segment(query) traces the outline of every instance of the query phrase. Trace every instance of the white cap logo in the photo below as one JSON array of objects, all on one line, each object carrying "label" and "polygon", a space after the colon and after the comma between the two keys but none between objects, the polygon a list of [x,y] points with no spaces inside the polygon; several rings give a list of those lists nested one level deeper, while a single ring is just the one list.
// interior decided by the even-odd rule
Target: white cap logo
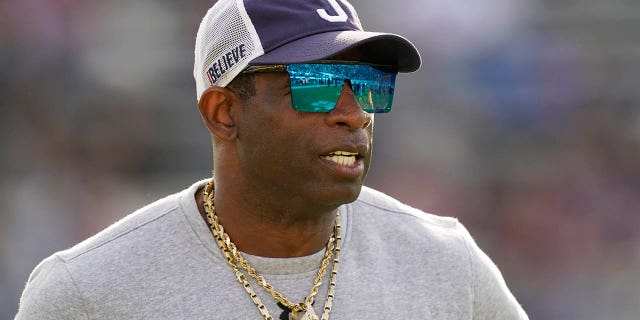
[{"label": "white cap logo", "polygon": [[347,21],[348,17],[346,13],[342,8],[337,2],[336,0],[327,0],[330,5],[331,5],[333,9],[338,15],[336,16],[329,15],[325,9],[317,9],[316,11],[319,15],[322,18],[327,21],[332,22],[343,22]]}]

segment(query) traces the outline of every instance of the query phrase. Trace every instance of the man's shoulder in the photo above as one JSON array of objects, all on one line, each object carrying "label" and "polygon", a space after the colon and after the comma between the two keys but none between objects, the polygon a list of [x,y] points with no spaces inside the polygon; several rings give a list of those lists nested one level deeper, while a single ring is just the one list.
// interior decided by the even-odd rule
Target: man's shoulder
[{"label": "man's shoulder", "polygon": [[153,235],[151,229],[158,228],[161,221],[173,213],[179,212],[180,205],[179,200],[180,194],[176,193],[155,201],[133,212],[94,235],[66,250],[54,254],[65,263],[71,262],[77,258],[86,255],[91,255],[98,251],[101,256],[108,252],[117,252],[130,248],[130,244],[134,242],[138,242]]},{"label": "man's shoulder", "polygon": [[193,229],[188,215],[197,209],[193,200],[193,207],[189,206],[189,193],[195,189],[192,187],[149,204],[137,210],[91,237],[66,250],[55,253],[42,261],[33,271],[30,276],[21,300],[21,315],[27,318],[51,318],[48,313],[64,315],[56,318],[85,318],[87,312],[97,312],[94,303],[85,304],[85,301],[100,301],[100,307],[104,307],[104,300],[110,301],[126,309],[126,305],[117,299],[125,299],[119,295],[142,291],[145,283],[163,283],[165,275],[159,272],[149,272],[149,270],[164,270],[171,274],[180,274],[180,265],[175,261],[184,261],[184,252],[192,252],[189,246],[197,242],[197,237],[190,233]]},{"label": "man's shoulder", "polygon": [[420,270],[428,264],[432,270],[438,270],[453,277],[467,274],[470,256],[468,240],[465,229],[455,218],[429,214],[373,189],[367,188],[361,192],[360,198],[347,209],[347,233],[345,243],[358,248],[359,255],[371,259],[385,260],[391,265],[402,259],[408,268],[415,270]]},{"label": "man's shoulder", "polygon": [[419,209],[410,206],[380,191],[364,186],[360,195],[354,203],[356,210],[364,208],[363,212],[376,215],[383,214],[387,217],[393,217],[396,219],[404,220],[410,223],[420,222],[435,227],[449,229],[453,229],[458,228],[459,223],[457,219],[450,217],[437,215],[425,212]]}]

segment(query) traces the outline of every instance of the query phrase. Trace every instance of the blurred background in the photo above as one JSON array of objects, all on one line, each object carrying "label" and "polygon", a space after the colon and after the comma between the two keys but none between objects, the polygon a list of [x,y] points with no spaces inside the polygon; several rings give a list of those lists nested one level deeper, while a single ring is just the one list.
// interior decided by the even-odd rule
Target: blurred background
[{"label": "blurred background", "polygon": [[[425,211],[459,218],[499,267],[510,287],[532,319],[638,319],[640,315],[640,103],[640,2],[633,0],[395,0],[352,0],[367,30],[396,32],[410,38],[420,50],[425,63],[418,73],[399,76],[393,113],[377,116],[374,160],[367,184]],[[9,0],[0,2],[0,273],[0,319],[11,319],[17,310],[19,296],[31,270],[46,256],[77,243],[141,206],[211,175],[211,150],[209,136],[197,113],[192,67],[194,38],[200,21],[212,1],[126,0]]]}]

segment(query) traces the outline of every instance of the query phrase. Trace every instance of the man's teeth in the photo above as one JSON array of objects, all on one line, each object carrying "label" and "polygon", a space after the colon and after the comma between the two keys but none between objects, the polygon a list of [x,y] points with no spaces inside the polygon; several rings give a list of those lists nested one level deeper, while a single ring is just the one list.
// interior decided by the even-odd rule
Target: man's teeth
[{"label": "man's teeth", "polygon": [[343,151],[336,151],[330,154],[331,155],[337,155],[352,156],[356,156],[358,153]]},{"label": "man's teeth", "polygon": [[336,151],[327,156],[323,156],[324,159],[328,160],[340,165],[347,166],[352,166],[356,161],[356,156],[359,154],[357,153],[342,151]]}]

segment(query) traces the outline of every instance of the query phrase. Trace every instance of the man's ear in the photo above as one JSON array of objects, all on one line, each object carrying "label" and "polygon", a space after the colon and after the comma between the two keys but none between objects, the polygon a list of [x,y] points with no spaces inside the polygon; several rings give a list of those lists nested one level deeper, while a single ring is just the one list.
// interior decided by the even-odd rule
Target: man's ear
[{"label": "man's ear", "polygon": [[198,105],[200,113],[205,124],[211,133],[220,139],[225,140],[232,140],[236,138],[237,134],[237,128],[235,124],[235,117],[236,108],[240,106],[239,102],[228,89],[220,87],[209,87],[202,95]]}]

